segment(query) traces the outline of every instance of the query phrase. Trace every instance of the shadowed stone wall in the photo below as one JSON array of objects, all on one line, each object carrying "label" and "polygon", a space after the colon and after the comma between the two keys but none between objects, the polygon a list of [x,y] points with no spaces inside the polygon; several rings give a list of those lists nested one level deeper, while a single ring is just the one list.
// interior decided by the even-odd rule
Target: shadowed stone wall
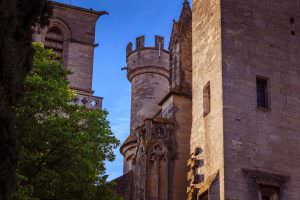
[{"label": "shadowed stone wall", "polygon": [[[275,2],[270,0],[258,1],[217,0],[211,1],[198,0],[193,2],[193,123],[191,144],[192,152],[192,160],[204,160],[197,171],[190,171],[193,175],[200,173],[200,184],[190,185],[199,188],[199,193],[203,193],[213,184],[210,178],[212,173],[219,170],[220,190],[220,199],[234,200],[238,199],[247,200],[259,199],[261,186],[278,189],[280,199],[295,200],[300,198],[299,188],[300,184],[299,168],[300,146],[300,108],[300,74],[299,67],[300,59],[299,18],[300,2],[296,0]],[[267,81],[267,88],[268,108],[257,108],[257,90],[256,77],[264,77]],[[203,87],[210,81],[211,109],[208,115],[203,116]],[[198,145],[200,153],[196,155],[193,151]]]},{"label": "shadowed stone wall", "polygon": [[[225,0],[222,3],[222,54],[224,118],[225,184],[226,198],[233,199],[251,200],[257,198],[259,183],[280,188],[281,200],[300,200],[300,168],[300,76],[300,0],[279,1],[265,0],[261,1],[253,0],[249,1]],[[256,98],[256,76],[268,79],[267,87],[269,108],[265,109],[257,108]],[[251,181],[244,173],[250,170],[255,179]]]},{"label": "shadowed stone wall", "polygon": [[63,58],[65,66],[73,73],[69,77],[71,88],[79,91],[88,95],[92,93],[92,78],[93,72],[94,46],[96,22],[101,15],[106,14],[106,12],[100,12],[77,7],[55,2],[52,2],[53,10],[53,15],[50,20],[49,26],[43,29],[37,27],[33,36],[35,41],[45,43],[45,39],[47,32],[53,28],[57,28],[61,31],[63,38]]}]

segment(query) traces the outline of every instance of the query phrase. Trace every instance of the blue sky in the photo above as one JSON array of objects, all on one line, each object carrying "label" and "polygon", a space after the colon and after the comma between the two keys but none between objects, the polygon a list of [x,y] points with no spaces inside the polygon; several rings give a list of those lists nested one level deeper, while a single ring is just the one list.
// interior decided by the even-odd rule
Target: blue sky
[{"label": "blue sky", "polygon": [[[95,50],[93,82],[93,87],[96,96],[100,96],[104,97],[104,107],[109,113],[109,119],[113,131],[119,140],[123,142],[129,134],[130,116],[130,84],[126,78],[126,72],[120,69],[126,65],[126,59],[125,55],[126,49],[126,45],[130,42],[134,42],[136,37],[142,35],[146,35],[146,46],[154,46],[154,35],[160,35],[166,38],[165,46],[167,47],[169,41],[172,24],[173,19],[178,19],[182,6],[183,0],[57,0],[57,1],[86,8],[92,8],[99,11],[105,10],[111,14],[100,17],[97,23],[95,43],[99,43],[99,45]],[[107,172],[110,180],[122,175],[123,169],[123,160],[117,148],[116,153],[116,161],[106,164]]]}]

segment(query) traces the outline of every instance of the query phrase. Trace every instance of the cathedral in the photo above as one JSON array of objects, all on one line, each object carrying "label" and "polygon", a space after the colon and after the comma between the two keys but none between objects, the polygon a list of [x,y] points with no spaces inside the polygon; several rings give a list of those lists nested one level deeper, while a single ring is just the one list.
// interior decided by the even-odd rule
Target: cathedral
[{"label": "cathedral", "polygon": [[131,84],[131,113],[130,134],[120,149],[124,159],[124,175],[115,180],[115,191],[127,200],[291,200],[300,200],[300,194],[300,52],[299,22],[300,0],[279,1],[265,0],[261,1],[255,0],[238,1],[234,0],[194,0],[192,9],[187,0],[185,0],[179,20],[174,22],[168,49],[164,49],[164,37],[155,36],[155,44],[151,47],[145,47],[145,37],[137,37],[134,50],[132,43],[128,44],[126,51],[127,66],[122,69],[127,70],[127,77]]}]

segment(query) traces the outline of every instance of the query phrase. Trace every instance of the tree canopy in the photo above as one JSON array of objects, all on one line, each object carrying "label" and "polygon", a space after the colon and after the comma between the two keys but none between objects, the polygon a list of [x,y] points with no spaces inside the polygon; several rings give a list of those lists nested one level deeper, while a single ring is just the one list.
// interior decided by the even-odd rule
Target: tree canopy
[{"label": "tree canopy", "polygon": [[24,100],[17,106],[17,122],[20,133],[18,148],[19,156],[19,161],[17,169],[18,179],[18,190],[14,199],[28,199],[55,200],[66,199],[71,200],[118,199],[109,189],[106,179],[104,161],[112,161],[114,158],[113,150],[120,144],[113,134],[106,118],[108,113],[100,110],[90,110],[85,107],[70,103],[74,97],[74,94],[69,87],[69,83],[67,79],[69,71],[65,69],[62,63],[53,51],[44,49],[41,44],[34,43],[35,53],[32,70],[25,80],[25,91]]},{"label": "tree canopy", "polygon": [[47,0],[1,0],[0,3],[0,97],[0,170],[0,199],[6,200],[11,199],[11,195],[14,191],[15,187],[15,171],[17,163],[16,149],[17,137],[17,133],[14,107],[22,97],[23,91],[23,82],[26,75],[31,70],[32,62],[33,50],[31,46],[32,36],[32,28],[36,23],[40,23],[42,26],[47,23],[47,17],[51,14],[49,5]]}]

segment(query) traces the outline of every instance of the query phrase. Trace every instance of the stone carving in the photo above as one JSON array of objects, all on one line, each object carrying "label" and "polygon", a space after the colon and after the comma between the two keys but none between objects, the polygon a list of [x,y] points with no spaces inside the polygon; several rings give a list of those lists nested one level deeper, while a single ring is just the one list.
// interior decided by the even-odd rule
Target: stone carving
[{"label": "stone carving", "polygon": [[165,155],[166,155],[164,150],[159,144],[155,144],[151,150],[150,155],[150,161],[155,162],[155,161],[159,161],[165,159]]},{"label": "stone carving", "polygon": [[102,107],[102,98],[100,97],[93,96],[89,96],[82,94],[76,94],[76,96],[74,98],[72,103],[75,104],[79,105],[83,105],[87,107],[89,109],[101,109]]},{"label": "stone carving", "polygon": [[157,138],[164,138],[165,136],[165,132],[164,128],[160,127],[156,127],[155,132],[153,132],[154,137]]}]

